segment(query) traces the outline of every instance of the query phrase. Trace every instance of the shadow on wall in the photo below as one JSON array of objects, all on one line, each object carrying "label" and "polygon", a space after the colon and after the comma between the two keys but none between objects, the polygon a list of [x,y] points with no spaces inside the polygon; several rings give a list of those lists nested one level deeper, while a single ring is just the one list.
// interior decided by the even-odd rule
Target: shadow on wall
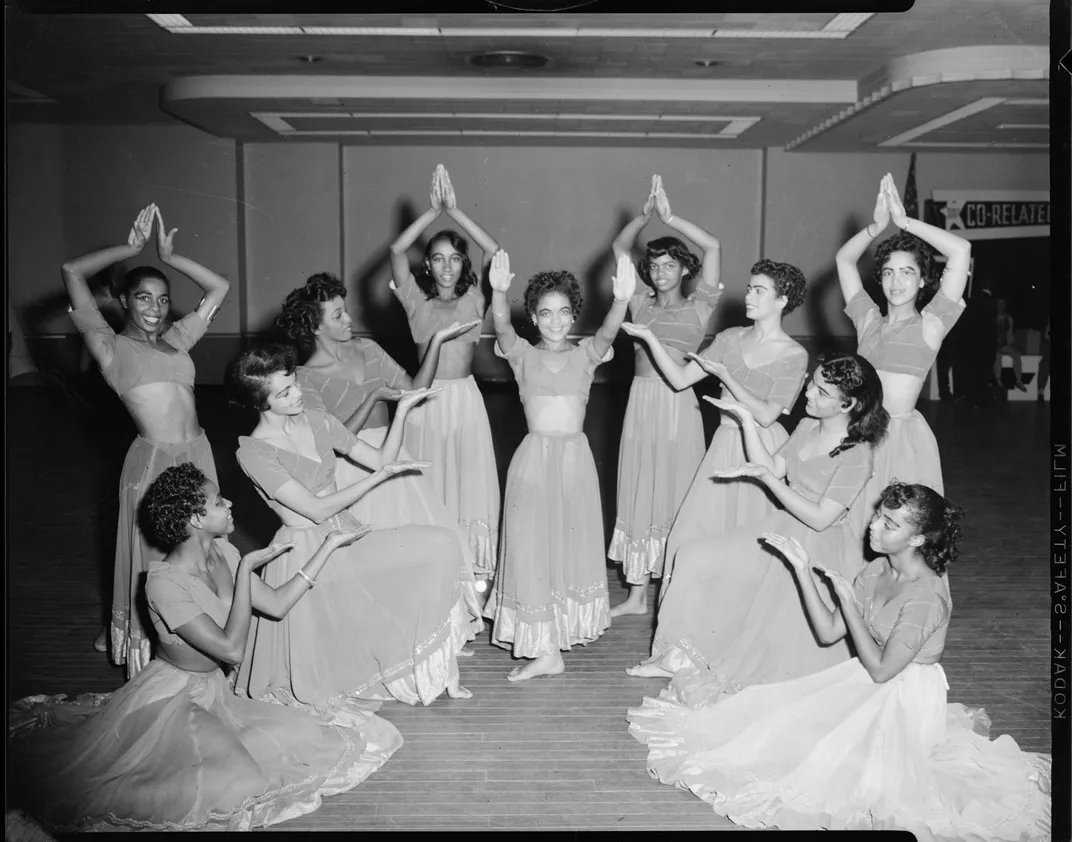
[{"label": "shadow on wall", "polygon": [[[833,296],[839,304],[834,310],[844,309],[835,261],[832,256],[831,262],[817,274],[808,280],[808,285],[803,306],[807,321],[812,326],[811,343],[807,346],[811,355],[824,351],[845,350],[845,338],[836,333],[829,319],[826,304],[828,298]],[[873,249],[868,250],[858,264],[866,292],[872,293]],[[843,223],[839,242],[846,242],[858,233],[866,224],[854,215],[848,217]],[[851,344],[855,348],[854,337]]]}]

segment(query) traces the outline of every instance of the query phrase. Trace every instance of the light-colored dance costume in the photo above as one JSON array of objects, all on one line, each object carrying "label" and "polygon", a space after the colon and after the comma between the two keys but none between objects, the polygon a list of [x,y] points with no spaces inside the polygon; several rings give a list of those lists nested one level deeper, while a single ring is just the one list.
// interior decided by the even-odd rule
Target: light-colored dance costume
[{"label": "light-colored dance costume", "polygon": [[[125,664],[128,679],[147,665],[151,657],[151,646],[139,607],[144,601],[142,577],[151,561],[162,559],[165,554],[148,543],[138,523],[137,511],[144,492],[165,469],[186,462],[193,462],[213,483],[218,481],[209,440],[203,431],[195,439],[177,444],[149,440],[139,435],[130,446],[124,461],[120,482],[119,497],[120,506],[117,532],[110,630],[110,657],[115,664]],[[105,339],[112,352],[112,362],[100,371],[108,385],[123,399],[134,388],[152,383],[175,382],[193,389],[196,371],[187,351],[207,332],[208,323],[196,310],[171,326],[159,339],[173,349],[171,353],[114,332],[97,308],[69,310],[77,329],[84,335],[94,333]]]},{"label": "light-colored dance costume", "polygon": [[[810,674],[847,659],[850,655],[846,641],[824,647],[817,642],[801,602],[795,578],[782,559],[759,540],[764,531],[798,539],[811,556],[851,581],[865,564],[848,524],[848,511],[827,529],[817,532],[784,510],[776,510],[765,518],[710,538],[693,539],[676,554],[673,579],[661,604],[651,658],[645,662],[677,674],[674,682],[686,689],[690,698],[714,697],[754,683],[780,681]],[[872,469],[872,447],[859,443],[833,456],[822,452],[804,461],[799,450],[819,421],[805,417],[778,452],[785,460],[788,487],[815,503],[828,497],[849,509],[857,503]]]},{"label": "light-colored dance costume", "polygon": [[[457,535],[462,547],[463,560],[470,573],[466,591],[473,604],[477,604],[474,575],[475,557],[468,534],[432,488],[424,469],[394,476],[378,485],[349,508],[349,512],[361,523],[380,529],[416,524],[447,528]],[[360,384],[347,378],[327,375],[300,365],[296,371],[296,381],[301,389],[306,408],[323,411],[344,423],[352,416],[368,395],[382,386],[404,390],[410,386],[406,373],[375,341],[356,338],[350,341],[361,343],[364,357],[364,381]],[[383,446],[388,430],[387,407],[381,404],[374,409],[365,427],[356,434],[359,439],[377,449]],[[372,473],[341,454],[335,461],[335,480],[337,487],[344,488],[366,478]],[[470,632],[474,636],[484,629],[483,622],[478,611]],[[415,459],[404,444],[398,457],[401,461]],[[439,400],[439,394],[429,400]]]},{"label": "light-colored dance costume", "polygon": [[[676,514],[703,457],[704,431],[698,400],[692,387],[676,392],[659,374],[634,376],[625,415],[618,457],[616,521],[607,556],[621,563],[628,584],[643,584],[648,576],[663,576],[667,539]],[[671,308],[657,307],[655,295],[647,288],[630,298],[631,321],[648,327],[679,363],[687,352],[695,352],[702,343],[723,289],[702,284],[681,305]]]},{"label": "light-colored dance costume", "polygon": [[[866,291],[860,290],[847,304],[845,312],[853,322],[858,336],[858,353],[879,371],[910,375],[924,382],[941,349],[928,346],[923,337],[924,319],[935,319],[941,322],[944,337],[952,329],[964,311],[964,302],[952,302],[939,290],[920,313],[890,325]],[[926,485],[940,494],[945,494],[937,440],[923,416],[917,409],[897,414],[892,413],[887,436],[875,449],[874,473],[864,492],[864,504],[851,512],[851,525],[862,542],[869,522],[882,491],[892,481]]]},{"label": "light-colored dance costume", "polygon": [[[16,735],[10,747],[19,778],[26,781],[27,812],[58,830],[216,830],[239,831],[271,825],[315,811],[325,796],[352,789],[378,769],[402,744],[401,736],[392,724],[366,711],[354,711],[347,719],[332,721],[299,710],[236,697],[221,670],[198,672],[183,670],[158,657],[114,694],[89,694],[71,702],[62,697],[33,696],[15,704],[8,725]],[[223,629],[231,607],[201,581],[160,561],[151,561],[146,586],[151,619],[159,639],[173,646],[187,645],[172,631],[205,613]],[[216,540],[235,571],[239,554],[229,543]]]},{"label": "light-colored dance costume", "polygon": [[[951,610],[948,588],[943,578],[923,578],[887,602],[876,601],[875,585],[890,562],[880,558],[859,574],[854,584],[855,605],[879,646],[922,645],[912,663],[886,683],[875,682],[857,658],[794,680],[754,685],[716,703],[681,696],[676,681],[657,698],[627,712],[632,735],[649,746],[648,771],[664,783],[688,789],[740,826],[791,829],[904,829],[920,839],[1025,842],[1050,838],[1050,755],[1023,752],[1008,735],[988,741],[989,720],[984,711],[947,703],[947,683],[939,659],[943,651]],[[773,645],[791,644],[793,639],[783,634]],[[779,570],[790,581],[794,574]]]},{"label": "light-colored dance costume", "polygon": [[[761,483],[749,478],[718,479],[713,473],[734,469],[747,461],[740,423],[734,414],[723,411],[711,443],[679,509],[667,542],[666,563],[663,586],[665,595],[672,577],[675,555],[682,546],[698,538],[711,537],[762,519],[778,507]],[[748,328],[734,327],[720,332],[701,356],[712,361],[723,363],[731,376],[757,399],[778,404],[788,411],[796,401],[807,375],[808,355],[803,347],[795,342],[784,356],[753,369],[746,364],[741,348],[741,338]],[[777,420],[768,427],[757,426],[760,438],[770,454],[776,452],[789,437]],[[724,386],[720,396],[725,400],[736,400]]]},{"label": "light-colored dance costume", "polygon": [[[430,526],[409,525],[375,530],[350,545],[336,550],[313,587],[282,620],[254,616],[245,658],[237,674],[236,689],[255,699],[308,704],[320,710],[333,710],[350,698],[430,704],[457,675],[456,654],[468,639],[471,622],[479,613],[456,531]],[[255,438],[239,437],[238,462],[272,511],[286,510],[273,496],[287,481],[296,480],[318,496],[335,491],[335,452],[350,452],[357,439],[329,414],[306,409],[306,415],[314,434],[319,462]],[[272,541],[295,544],[289,552],[265,566],[264,581],[274,588],[284,585],[312,557],[330,531],[358,529],[360,524],[348,509],[318,524],[280,527]]]},{"label": "light-colored dance costume", "polygon": [[[500,569],[484,612],[494,619],[492,643],[510,649],[517,658],[538,658],[597,640],[610,625],[601,498],[594,458],[585,433],[555,435],[529,431],[515,452],[508,470],[500,545]],[[508,352],[502,352],[496,343],[496,354],[508,361],[516,377],[522,403],[539,396],[588,396],[596,367],[612,358],[613,348],[600,360],[587,337],[565,354],[541,349],[518,337]],[[567,358],[561,370],[552,370],[545,360]]]},{"label": "light-colored dance costume", "polygon": [[[496,566],[500,502],[499,480],[490,425],[484,400],[472,374],[460,379],[435,379],[431,387],[442,389],[435,397],[413,408],[406,419],[405,446],[418,460],[433,462],[424,474],[451,514],[466,531],[473,551],[476,576],[483,578],[493,578]],[[485,301],[478,284],[474,284],[460,297],[450,302],[428,299],[409,274],[394,291],[405,310],[414,341],[421,347],[431,341],[436,332],[457,322],[462,324],[484,319]],[[475,344],[480,341],[480,327],[476,326],[452,342]]]}]

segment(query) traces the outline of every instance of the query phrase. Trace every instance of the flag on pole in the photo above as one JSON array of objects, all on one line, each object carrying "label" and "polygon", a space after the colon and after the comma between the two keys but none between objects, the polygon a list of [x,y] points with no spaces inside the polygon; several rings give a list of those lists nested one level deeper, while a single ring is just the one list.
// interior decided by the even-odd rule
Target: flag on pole
[{"label": "flag on pole", "polygon": [[919,219],[918,196],[916,182],[916,153],[912,152],[910,156],[910,163],[903,198],[903,203],[907,216],[914,219]]}]

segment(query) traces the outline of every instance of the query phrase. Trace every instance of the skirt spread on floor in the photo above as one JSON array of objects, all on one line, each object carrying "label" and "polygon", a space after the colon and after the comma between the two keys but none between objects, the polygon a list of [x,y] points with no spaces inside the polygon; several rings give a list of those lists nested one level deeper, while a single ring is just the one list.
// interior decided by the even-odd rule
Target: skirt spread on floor
[{"label": "skirt spread on floor", "polygon": [[406,419],[405,447],[418,460],[431,462],[432,466],[423,472],[435,493],[467,535],[474,559],[474,572],[477,578],[493,578],[496,567],[500,506],[500,489],[491,429],[484,401],[474,377],[470,376],[462,379],[434,380],[431,387],[443,389],[434,398],[412,409]]},{"label": "skirt spread on floor", "polygon": [[702,418],[696,395],[691,388],[676,392],[659,376],[633,378],[619,449],[616,518],[608,555],[610,559],[621,562],[627,583],[640,584],[649,576],[658,578],[663,575],[667,541],[676,515],[703,456],[704,436]]},{"label": "skirt spread on floor", "polygon": [[518,658],[534,658],[555,653],[597,640],[610,625],[601,498],[595,463],[587,438],[583,433],[556,436],[528,433],[511,460],[507,478],[500,549],[500,569],[484,612],[494,620],[492,643],[512,650]]},{"label": "skirt spread on floor", "polygon": [[188,442],[177,444],[154,442],[139,436],[132,443],[125,458],[120,481],[118,522],[110,630],[110,653],[112,661],[118,665],[125,664],[127,677],[131,677],[150,662],[151,649],[144,594],[144,577],[150,562],[162,559],[165,553],[147,543],[138,521],[137,512],[142,498],[151,483],[166,469],[190,461],[214,482],[218,482],[212,451],[207,437],[203,431],[198,437]]},{"label": "skirt spread on floor", "polygon": [[69,702],[63,697],[36,696],[17,702],[8,722],[16,736],[10,745],[9,761],[27,783],[19,797],[27,812],[56,830],[244,830],[271,825],[315,811],[323,797],[350,790],[382,766],[403,742],[394,726],[371,713],[356,711],[330,721],[295,709],[236,697],[220,669],[206,673],[184,671],[162,660],[154,660],[123,687],[108,695],[88,695]]}]

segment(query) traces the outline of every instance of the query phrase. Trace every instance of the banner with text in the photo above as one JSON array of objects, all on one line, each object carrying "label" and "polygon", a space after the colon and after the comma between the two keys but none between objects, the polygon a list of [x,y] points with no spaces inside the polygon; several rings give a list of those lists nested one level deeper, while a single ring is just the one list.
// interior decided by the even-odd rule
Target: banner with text
[{"label": "banner with text", "polygon": [[937,190],[932,192],[932,199],[926,201],[924,220],[930,224],[958,234],[966,239],[1004,239],[1046,237],[1050,235],[1050,197],[1048,191],[997,191]]}]

